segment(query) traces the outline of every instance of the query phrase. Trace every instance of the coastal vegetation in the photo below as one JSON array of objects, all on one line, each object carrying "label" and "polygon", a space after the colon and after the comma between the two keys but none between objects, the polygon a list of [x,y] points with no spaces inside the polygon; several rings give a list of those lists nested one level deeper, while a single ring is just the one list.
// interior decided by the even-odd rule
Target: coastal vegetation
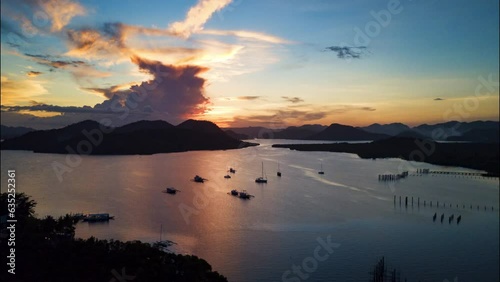
[{"label": "coastal vegetation", "polygon": [[[205,260],[191,255],[182,255],[169,252],[166,248],[170,242],[159,242],[152,245],[138,241],[123,242],[116,240],[100,240],[93,237],[86,239],[75,239],[75,225],[77,218],[71,215],[67,215],[57,218],[50,216],[43,218],[36,218],[34,209],[37,203],[26,195],[22,193],[16,195],[16,246],[7,246],[7,220],[2,220],[0,241],[2,257],[1,262],[4,266],[10,262],[5,254],[9,254],[11,248],[15,249],[15,275],[4,271],[0,275],[0,281],[180,281],[212,281],[216,282],[228,280],[213,269]],[[4,219],[8,213],[7,209],[8,197],[4,192],[0,197],[0,215]]]}]

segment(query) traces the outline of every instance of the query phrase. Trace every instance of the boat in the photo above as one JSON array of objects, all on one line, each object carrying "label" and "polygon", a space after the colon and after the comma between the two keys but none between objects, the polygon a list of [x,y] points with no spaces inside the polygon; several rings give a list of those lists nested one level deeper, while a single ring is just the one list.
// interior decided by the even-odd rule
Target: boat
[{"label": "boat", "polygon": [[278,162],[278,167],[277,176],[280,177],[282,176],[282,172],[281,174],[279,167],[279,163]]},{"label": "boat", "polygon": [[262,176],[255,179],[255,182],[258,183],[267,183],[267,179],[264,177],[264,173],[263,162],[262,163]]},{"label": "boat", "polygon": [[437,213],[435,213],[433,217],[433,221],[435,221],[437,216]]},{"label": "boat", "polygon": [[225,174],[224,178],[228,179],[232,177],[230,175],[226,175]]},{"label": "boat", "polygon": [[250,199],[251,195],[250,195],[245,191],[247,190],[242,190],[244,191],[239,192],[239,198],[244,199]]},{"label": "boat", "polygon": [[457,218],[457,224],[459,224],[461,220],[461,216],[460,214]]},{"label": "boat", "polygon": [[323,175],[324,173],[323,168],[321,163],[321,169],[318,173],[318,174]]},{"label": "boat", "polygon": [[199,183],[203,183],[206,179],[203,178],[197,175],[195,175],[194,180],[194,181]]},{"label": "boat", "polygon": [[238,196],[239,192],[237,190],[233,189],[233,191],[232,189],[230,193],[232,194],[230,195],[237,196]]},{"label": "boat", "polygon": [[441,216],[441,222],[443,222],[444,216],[444,212]]},{"label": "boat", "polygon": [[172,187],[167,187],[164,192],[167,193],[172,194],[176,194],[177,191],[180,191]]},{"label": "boat", "polygon": [[98,214],[88,214],[83,217],[83,221],[90,222],[109,221],[110,219],[114,219],[114,216],[111,216],[107,213],[100,213]]},{"label": "boat", "polygon": [[229,170],[230,173],[234,173],[237,171],[235,169],[231,168]]}]

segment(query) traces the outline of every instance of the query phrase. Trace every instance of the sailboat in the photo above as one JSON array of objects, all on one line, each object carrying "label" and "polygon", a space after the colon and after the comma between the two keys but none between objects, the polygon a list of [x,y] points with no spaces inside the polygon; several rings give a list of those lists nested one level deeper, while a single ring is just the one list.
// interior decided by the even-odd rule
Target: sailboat
[{"label": "sailboat", "polygon": [[279,161],[278,163],[278,167],[277,176],[280,177],[282,176],[281,172],[279,168]]},{"label": "sailboat", "polygon": [[323,168],[321,163],[321,170],[317,173],[323,175],[324,173]]},{"label": "sailboat", "polygon": [[255,182],[258,183],[267,183],[267,179],[264,176],[263,161],[262,164],[262,176],[255,179]]}]

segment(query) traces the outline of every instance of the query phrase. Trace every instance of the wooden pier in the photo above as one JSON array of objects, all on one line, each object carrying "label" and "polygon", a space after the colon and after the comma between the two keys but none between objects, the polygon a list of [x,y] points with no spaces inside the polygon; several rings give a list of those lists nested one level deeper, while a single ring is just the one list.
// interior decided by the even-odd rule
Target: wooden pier
[{"label": "wooden pier", "polygon": [[[475,210],[494,211],[498,210],[498,206],[496,209],[494,206],[462,203],[458,204],[435,201],[435,205],[433,205],[433,201],[422,200],[424,205],[421,205],[421,201],[420,197],[407,196],[403,196],[399,195],[399,206],[402,206],[403,198],[404,198],[404,207],[412,206],[411,207],[417,206],[419,209],[421,206],[425,207],[430,206],[428,207],[433,207],[447,209],[445,208],[451,209],[466,210],[464,209]],[[395,206],[396,204],[397,195],[393,195],[393,202]],[[413,200],[416,198],[416,201]]]},{"label": "wooden pier", "polygon": [[394,181],[406,178],[407,176],[408,178],[409,172],[407,171],[405,171],[399,174],[384,174],[378,175],[378,180],[381,181]]}]

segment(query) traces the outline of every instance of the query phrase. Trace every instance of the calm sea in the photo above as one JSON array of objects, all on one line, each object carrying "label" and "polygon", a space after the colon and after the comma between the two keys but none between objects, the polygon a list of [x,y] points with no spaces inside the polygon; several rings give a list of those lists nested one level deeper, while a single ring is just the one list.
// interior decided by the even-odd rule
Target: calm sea
[{"label": "calm sea", "polygon": [[[94,236],[103,239],[138,240],[153,242],[161,238],[175,241],[172,251],[201,256],[231,281],[368,281],[374,264],[383,256],[389,269],[396,269],[410,281],[499,281],[499,178],[440,176],[410,176],[406,179],[392,182],[378,182],[378,175],[422,168],[445,171],[473,171],[468,169],[437,166],[394,159],[363,160],[354,155],[324,152],[302,152],[270,147],[276,143],[297,143],[302,141],[278,140],[257,140],[261,146],[237,150],[217,151],[202,151],[144,156],[83,156],[80,163],[71,168],[67,155],[43,154],[21,151],[1,151],[2,175],[9,169],[17,169],[17,190],[31,195],[38,203],[36,210],[38,216],[105,212],[116,216],[110,223],[77,224],[77,236],[84,238]],[[249,200],[242,200],[227,194],[231,189],[244,190],[255,196]],[[53,168],[55,162],[69,167],[59,180]],[[269,183],[259,185],[253,181],[262,174],[262,164]],[[175,195],[161,193],[169,185],[181,190]],[[191,180],[196,174],[208,179],[204,184],[196,183]],[[223,179],[230,167],[237,169],[230,179]],[[279,163],[282,178],[276,175]],[[2,191],[6,191],[6,182],[2,180]],[[453,214],[455,219],[450,225],[448,218]],[[325,175],[317,174],[322,165]],[[435,223],[432,219],[434,213],[439,214]],[[441,213],[445,215],[444,222],[440,222]],[[460,214],[462,219],[458,225],[456,219]],[[408,207],[403,203],[408,196]]]}]

